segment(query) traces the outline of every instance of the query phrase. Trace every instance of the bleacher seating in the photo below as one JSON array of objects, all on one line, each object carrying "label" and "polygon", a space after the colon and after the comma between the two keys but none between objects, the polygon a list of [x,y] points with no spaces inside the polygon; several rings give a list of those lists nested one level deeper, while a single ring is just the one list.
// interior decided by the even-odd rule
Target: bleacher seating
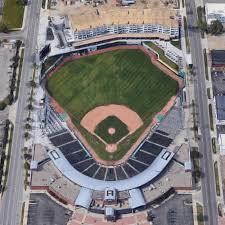
[{"label": "bleacher seating", "polygon": [[47,124],[46,129],[49,139],[52,143],[55,146],[60,150],[71,165],[76,169],[85,175],[97,179],[110,181],[128,179],[126,178],[132,177],[141,172],[151,165],[163,149],[168,147],[172,142],[175,135],[183,125],[179,124],[182,122],[179,116],[181,116],[180,110],[178,107],[174,107],[174,110],[171,110],[168,116],[173,123],[172,125],[167,118],[167,116],[153,134],[144,141],[125,163],[115,167],[106,167],[98,163],[83,146],[75,136],[68,130],[63,127],[55,112],[54,113],[51,109],[48,113]]},{"label": "bleacher seating", "polygon": [[155,143],[162,146],[167,147],[170,145],[173,140],[172,139],[162,135],[155,133],[148,139],[148,140],[153,143]]}]

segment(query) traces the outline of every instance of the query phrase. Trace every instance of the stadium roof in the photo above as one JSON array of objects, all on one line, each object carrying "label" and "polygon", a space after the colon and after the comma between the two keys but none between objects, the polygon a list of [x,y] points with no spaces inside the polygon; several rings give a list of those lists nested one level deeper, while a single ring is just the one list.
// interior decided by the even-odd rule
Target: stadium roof
[{"label": "stadium roof", "polygon": [[120,8],[116,7],[111,9],[99,8],[93,8],[91,9],[87,7],[81,7],[75,12],[69,16],[72,26],[74,30],[79,31],[98,27],[102,27],[104,25],[112,25],[135,24],[146,24],[161,25],[167,27],[178,27],[178,21],[175,19],[176,15],[176,11],[171,9],[165,8],[156,8],[140,9]]},{"label": "stadium roof", "polygon": [[114,181],[108,181],[98,180],[87,176],[83,174],[74,168],[72,166],[63,155],[59,149],[55,149],[48,152],[51,159],[54,163],[56,167],[60,170],[63,175],[73,182],[83,187],[94,190],[102,191],[106,188],[109,187],[117,189],[119,191],[130,190],[142,186],[157,177],[161,173],[171,160],[175,154],[167,150],[168,149],[163,149],[161,152],[149,167],[142,172],[130,178],[122,180]]},{"label": "stadium roof", "polygon": [[223,95],[218,95],[214,98],[216,99],[216,103],[217,119],[220,120],[225,120],[225,96]]},{"label": "stadium roof", "polygon": [[218,66],[222,65],[220,66],[225,66],[225,50],[213,50],[211,51],[212,65],[214,66]]}]

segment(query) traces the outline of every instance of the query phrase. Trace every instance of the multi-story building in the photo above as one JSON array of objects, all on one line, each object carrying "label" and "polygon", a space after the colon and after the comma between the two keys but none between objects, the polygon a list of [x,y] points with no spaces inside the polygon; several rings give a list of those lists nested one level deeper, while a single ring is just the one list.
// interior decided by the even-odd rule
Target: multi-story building
[{"label": "multi-story building", "polygon": [[206,15],[207,24],[209,24],[210,25],[212,21],[218,20],[222,23],[225,24],[225,3],[206,3],[205,7]]},{"label": "multi-story building", "polygon": [[97,9],[88,13],[80,13],[79,17],[76,15],[71,15],[70,19],[74,32],[76,41],[81,41],[89,39],[97,38],[103,36],[115,35],[124,34],[137,34],[140,38],[140,34],[147,35],[158,34],[165,37],[170,38],[174,38],[179,36],[179,18],[177,15],[175,10],[169,9],[145,9],[141,10],[135,9],[130,9],[118,8],[114,10],[103,10]]}]

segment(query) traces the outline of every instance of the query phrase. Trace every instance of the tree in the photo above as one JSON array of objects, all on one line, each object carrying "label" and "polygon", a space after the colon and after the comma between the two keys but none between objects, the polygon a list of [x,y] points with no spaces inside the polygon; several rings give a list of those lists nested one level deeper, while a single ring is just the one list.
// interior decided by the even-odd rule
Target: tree
[{"label": "tree", "polygon": [[25,124],[25,129],[30,130],[32,128],[30,124],[28,123]]},{"label": "tree", "polygon": [[19,4],[23,5],[27,5],[28,4],[28,0],[17,0],[16,2]]},{"label": "tree", "polygon": [[25,147],[21,149],[23,150],[22,151],[25,153],[29,150],[27,149],[29,148]]},{"label": "tree", "polygon": [[198,159],[202,157],[200,156],[202,156],[200,152],[194,149],[194,150],[191,151],[191,155],[192,159]]},{"label": "tree", "polygon": [[152,222],[154,220],[154,216],[151,211],[148,211],[147,214],[147,221]]},{"label": "tree", "polygon": [[195,169],[192,174],[194,175],[192,176],[196,179],[194,180],[198,180],[202,177],[202,173],[200,169]]},{"label": "tree", "polygon": [[33,105],[31,104],[28,105],[28,110],[33,110]]},{"label": "tree", "polygon": [[218,20],[214,20],[216,21],[212,21],[209,27],[209,32],[214,35],[221,34],[223,31],[223,24]]},{"label": "tree", "polygon": [[24,155],[24,159],[30,161],[28,160],[32,159],[32,155],[31,154],[25,153]]},{"label": "tree", "polygon": [[30,168],[30,164],[27,162],[24,163],[24,168],[25,170],[29,170]]},{"label": "tree", "polygon": [[25,139],[29,139],[30,135],[29,132],[25,132],[24,135]]},{"label": "tree", "polygon": [[31,120],[30,116],[29,118],[28,116],[26,119],[27,122],[30,122]]},{"label": "tree", "polygon": [[207,28],[207,23],[205,21],[199,20],[198,19],[198,24],[197,22],[198,27],[202,32],[206,32],[208,27]]},{"label": "tree", "polygon": [[37,85],[35,81],[34,80],[30,80],[30,86],[34,88],[36,88]]},{"label": "tree", "polygon": [[18,40],[17,40],[15,44],[16,48],[20,48],[21,44],[22,46],[22,41]]},{"label": "tree", "polygon": [[0,21],[0,32],[7,33],[9,32],[9,29],[7,25],[4,21]]},{"label": "tree", "polygon": [[11,59],[11,60],[15,62],[18,62],[20,58],[18,55],[13,56]]},{"label": "tree", "polygon": [[1,102],[0,103],[0,110],[4,110],[6,107],[7,106],[5,102],[3,101]]}]

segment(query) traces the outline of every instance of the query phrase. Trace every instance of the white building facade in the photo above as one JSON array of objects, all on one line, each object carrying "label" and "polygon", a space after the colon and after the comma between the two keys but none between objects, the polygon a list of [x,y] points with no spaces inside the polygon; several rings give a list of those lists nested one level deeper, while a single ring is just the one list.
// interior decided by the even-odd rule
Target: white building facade
[{"label": "white building facade", "polygon": [[117,24],[113,25],[104,25],[100,27],[93,28],[77,31],[75,31],[75,40],[84,40],[93,38],[98,37],[103,35],[118,34],[124,34],[128,33],[132,34],[139,33],[159,33],[164,34],[170,36],[170,38],[175,38],[179,36],[179,27],[165,27],[161,25],[143,24],[122,24],[120,25]]},{"label": "white building facade", "polygon": [[205,4],[205,8],[207,24],[210,25],[212,21],[218,20],[222,23],[225,24],[225,3],[207,3]]}]

